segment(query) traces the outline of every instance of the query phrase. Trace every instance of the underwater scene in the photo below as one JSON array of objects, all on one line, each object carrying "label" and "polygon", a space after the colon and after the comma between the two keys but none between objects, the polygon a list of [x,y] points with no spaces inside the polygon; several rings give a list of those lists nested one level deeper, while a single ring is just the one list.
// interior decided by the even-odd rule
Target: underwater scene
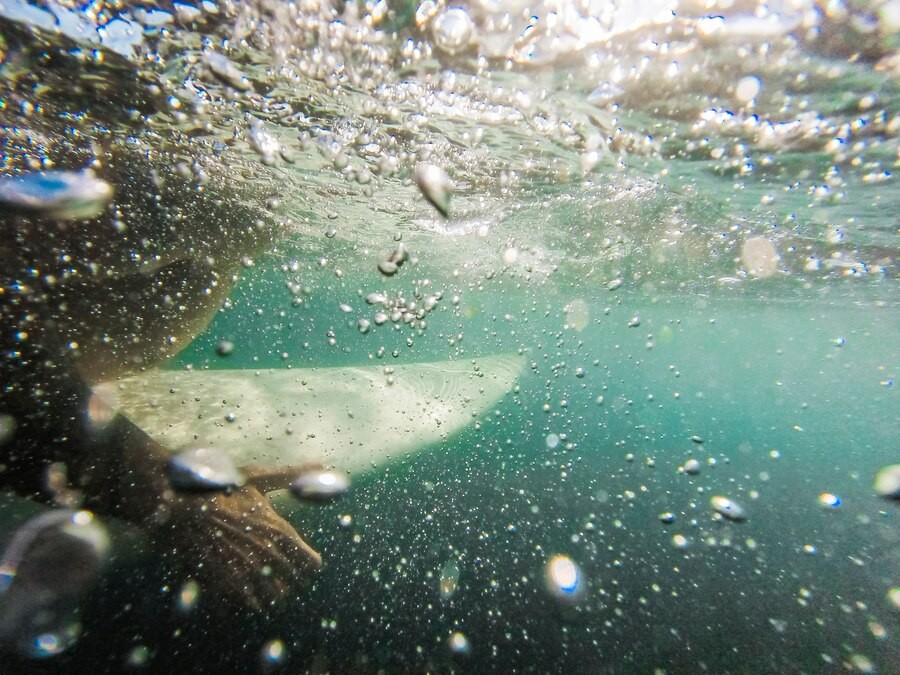
[{"label": "underwater scene", "polygon": [[896,0],[349,0],[0,0],[0,488],[0,673],[900,673],[900,410],[895,383],[900,369],[900,188],[900,2]]}]

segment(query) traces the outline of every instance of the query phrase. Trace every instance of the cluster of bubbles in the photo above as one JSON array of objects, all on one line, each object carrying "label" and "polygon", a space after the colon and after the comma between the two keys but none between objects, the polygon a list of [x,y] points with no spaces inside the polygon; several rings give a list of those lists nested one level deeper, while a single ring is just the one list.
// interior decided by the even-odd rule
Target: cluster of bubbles
[{"label": "cluster of bubbles", "polygon": [[417,284],[410,299],[400,292],[393,296],[381,291],[371,292],[365,296],[365,302],[375,309],[375,313],[371,316],[371,320],[362,317],[358,322],[359,330],[364,333],[368,332],[370,325],[380,326],[390,323],[397,325],[408,325],[421,332],[426,329],[426,318],[439,304],[443,298],[443,293],[439,291],[428,294],[423,290],[423,286]]}]

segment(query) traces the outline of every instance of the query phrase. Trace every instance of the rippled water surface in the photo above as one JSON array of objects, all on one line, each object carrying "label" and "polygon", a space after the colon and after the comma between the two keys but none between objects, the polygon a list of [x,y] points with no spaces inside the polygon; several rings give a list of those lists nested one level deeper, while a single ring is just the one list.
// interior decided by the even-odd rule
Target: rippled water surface
[{"label": "rippled water surface", "polygon": [[[3,397],[0,401],[3,573],[0,582],[0,655],[11,672],[895,672],[900,662],[897,369],[900,322],[897,282],[900,140],[900,3],[887,2],[610,2],[311,2],[93,3],[0,1],[0,38]],[[199,494],[167,480],[168,453],[206,444],[234,457],[242,476]],[[351,488],[332,502],[293,498],[284,465],[320,480],[323,467],[349,471]],[[148,422],[148,409],[195,434],[187,444]],[[27,520],[47,508],[73,508],[72,517]],[[132,390],[153,375],[159,391]]]}]

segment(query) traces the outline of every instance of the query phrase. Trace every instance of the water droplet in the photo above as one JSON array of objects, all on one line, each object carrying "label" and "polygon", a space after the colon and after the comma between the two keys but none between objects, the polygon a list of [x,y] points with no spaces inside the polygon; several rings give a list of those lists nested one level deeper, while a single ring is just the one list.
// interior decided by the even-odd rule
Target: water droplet
[{"label": "water droplet", "polygon": [[724,496],[713,496],[710,500],[711,506],[718,514],[727,519],[736,522],[740,522],[746,520],[746,514],[744,508],[736,502]]},{"label": "water droplet", "polygon": [[824,492],[819,495],[818,500],[823,507],[833,509],[837,508],[843,503],[840,497],[834,494],[826,492]]},{"label": "water droplet", "polygon": [[216,352],[218,355],[223,357],[228,356],[234,351],[234,343],[229,340],[222,340],[217,343]]},{"label": "water droplet", "polygon": [[300,475],[290,486],[292,494],[298,499],[308,501],[328,501],[338,498],[346,492],[350,485],[349,477],[345,474],[330,470],[322,469],[309,471]]},{"label": "water droplet", "polygon": [[103,212],[113,195],[113,187],[106,181],[96,178],[91,171],[48,171],[25,173],[12,176],[0,177],[0,213],[18,213],[38,215],[50,218],[65,220],[85,220],[93,218]]},{"label": "water droplet", "polygon": [[449,200],[452,187],[451,182],[444,170],[434,164],[420,164],[416,167],[415,174],[416,182],[422,194],[430,204],[436,208],[441,215],[447,218],[449,214]]},{"label": "water droplet", "polygon": [[386,276],[393,276],[398,270],[398,265],[395,263],[387,259],[383,259],[378,264],[378,268],[381,273]]},{"label": "water droplet", "polygon": [[876,494],[887,499],[900,499],[900,464],[894,464],[883,467],[876,473],[873,484],[873,488]]},{"label": "water droplet", "polygon": [[181,452],[170,459],[169,464],[169,480],[174,488],[186,490],[225,490],[244,485],[244,479],[235,466],[230,456],[222,450],[211,448],[196,448]]},{"label": "water droplet", "polygon": [[397,244],[396,248],[385,256],[378,264],[379,271],[386,276],[393,276],[399,269],[409,258],[409,254],[403,242]]},{"label": "water droplet", "polygon": [[896,587],[893,587],[888,590],[886,596],[889,605],[893,607],[896,610],[900,611],[900,586]]},{"label": "water droplet", "polygon": [[559,554],[552,557],[547,563],[544,570],[545,584],[548,590],[558,599],[575,600],[582,592],[582,574],[578,565],[568,556]]},{"label": "water droplet", "polygon": [[436,46],[450,54],[454,54],[469,45],[472,40],[475,26],[473,21],[466,10],[461,7],[450,7],[441,12],[434,20],[433,27],[433,35]]},{"label": "water droplet", "polygon": [[134,668],[143,668],[149,663],[152,654],[150,648],[145,645],[138,645],[130,651],[125,661],[128,666]]},{"label": "water droplet", "polygon": [[195,580],[188,580],[182,586],[177,597],[177,605],[180,612],[187,614],[193,611],[200,597],[200,586]]},{"label": "water droplet", "polygon": [[761,89],[761,82],[759,78],[755,76],[747,76],[738,81],[735,91],[736,98],[743,102],[748,102],[753,100],[759,93]]},{"label": "water droplet", "polygon": [[679,549],[687,549],[690,545],[690,540],[682,534],[675,534],[672,538],[672,542],[675,547]]},{"label": "water droplet", "polygon": [[692,475],[696,475],[700,473],[701,469],[701,465],[699,461],[695,459],[689,459],[683,464],[683,469],[686,474]]},{"label": "water droplet", "polygon": [[268,669],[269,667],[281,664],[285,661],[287,655],[284,643],[278,639],[274,639],[264,644],[261,650],[260,655],[261,660],[265,669]]},{"label": "water droplet", "polygon": [[447,643],[451,652],[458,655],[467,655],[471,652],[471,647],[468,639],[462,632],[454,632],[449,637]]}]

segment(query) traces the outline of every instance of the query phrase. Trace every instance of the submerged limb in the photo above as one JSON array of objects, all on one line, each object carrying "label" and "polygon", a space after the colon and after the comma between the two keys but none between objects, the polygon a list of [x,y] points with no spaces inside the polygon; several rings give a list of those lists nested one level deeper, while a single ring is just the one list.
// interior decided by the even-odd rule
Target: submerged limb
[{"label": "submerged limb", "polygon": [[[229,494],[185,493],[173,489],[168,478],[169,452],[129,421],[93,398],[91,389],[79,373],[75,360],[54,332],[55,322],[49,319],[41,323],[25,319],[46,315],[44,297],[24,294],[0,312],[0,372],[9,384],[0,391],[0,411],[6,430],[0,439],[0,485],[24,496],[60,502],[60,495],[81,496],[83,502],[70,504],[132,523],[143,529],[164,566],[168,584],[174,588],[193,579],[203,596],[218,598],[206,605],[212,610],[237,611],[267,607],[298,587],[321,563],[320,558],[287,521],[279,516],[259,489],[250,484]],[[61,475],[75,490],[59,485]]]},{"label": "submerged limb", "polygon": [[197,582],[203,607],[220,609],[238,606],[259,611],[288,597],[321,566],[321,558],[273,508],[267,497],[249,484],[229,494],[219,493],[212,496],[180,495],[168,504],[168,511],[163,522],[152,530],[155,542],[164,556],[171,550],[171,568],[185,579]]},{"label": "submerged limb", "polygon": [[286,597],[321,566],[321,557],[273,507],[263,491],[287,486],[279,484],[289,475],[297,475],[286,470],[251,470],[250,483],[230,492],[201,493],[176,491],[170,487],[167,470],[168,452],[122,416],[117,416],[101,433],[102,450],[98,461],[80,462],[73,473],[80,478],[79,487],[87,497],[86,506],[141,525],[148,533],[174,583],[195,581],[202,597],[214,597],[216,608],[231,611],[236,607],[257,610],[267,607]]}]

